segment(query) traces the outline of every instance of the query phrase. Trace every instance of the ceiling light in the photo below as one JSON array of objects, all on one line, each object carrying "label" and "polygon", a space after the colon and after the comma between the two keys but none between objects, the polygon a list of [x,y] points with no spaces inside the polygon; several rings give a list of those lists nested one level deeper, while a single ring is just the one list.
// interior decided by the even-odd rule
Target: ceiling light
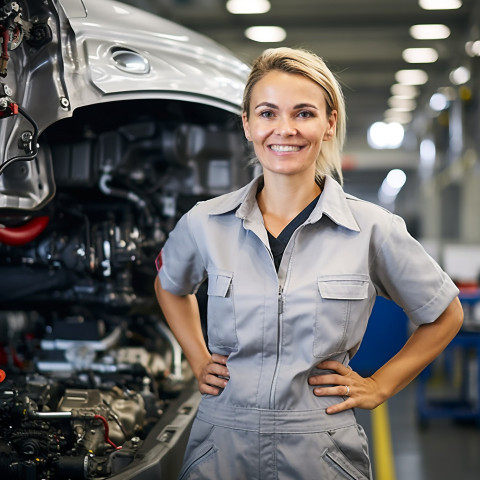
[{"label": "ceiling light", "polygon": [[421,141],[419,150],[420,152],[420,172],[422,177],[426,178],[430,176],[433,170],[435,164],[436,154],[436,147],[434,141],[427,138]]},{"label": "ceiling light", "polygon": [[412,119],[412,115],[411,112],[404,112],[393,109],[387,109],[384,114],[384,118],[386,123],[390,123],[394,122],[402,124],[406,124],[410,123]]},{"label": "ceiling light", "polygon": [[251,40],[258,42],[272,43],[273,42],[282,42],[286,37],[286,32],[283,28],[276,26],[255,26],[245,29],[245,36]]},{"label": "ceiling light", "polygon": [[437,51],[433,48],[408,48],[403,51],[402,54],[403,59],[408,63],[434,63],[438,59],[438,55]]},{"label": "ceiling light", "polygon": [[404,129],[401,124],[394,122],[390,123],[380,122],[375,122],[369,127],[367,138],[369,144],[372,148],[379,149],[394,149],[400,147],[404,136]]},{"label": "ceiling light", "polygon": [[418,96],[420,92],[419,88],[413,85],[400,84],[396,84],[392,85],[390,90],[393,96],[398,96],[406,97],[410,98],[414,98]]},{"label": "ceiling light", "polygon": [[470,41],[465,44],[465,49],[467,54],[471,57],[480,56],[480,40],[476,40],[478,41]]},{"label": "ceiling light", "polygon": [[458,85],[462,85],[466,83],[470,80],[471,76],[471,73],[469,69],[463,66],[461,66],[456,69],[450,72],[449,77],[450,80],[453,84]]},{"label": "ceiling light", "polygon": [[445,25],[441,24],[419,24],[411,26],[409,30],[410,34],[414,39],[422,40],[445,39],[449,37],[451,32],[449,28]]},{"label": "ceiling light", "polygon": [[228,11],[233,14],[260,14],[265,13],[269,11],[271,7],[269,0],[229,0],[226,5]]},{"label": "ceiling light", "polygon": [[407,177],[404,171],[399,169],[393,169],[388,173],[386,177],[383,181],[378,193],[378,197],[381,203],[388,205],[393,205],[397,196],[404,185],[406,183]]},{"label": "ceiling light", "polygon": [[400,190],[404,185],[406,181],[406,175],[403,170],[397,169],[392,169],[387,175],[385,180],[386,180],[387,185],[391,188],[396,190]]},{"label": "ceiling light", "polygon": [[444,10],[457,9],[462,6],[462,0],[419,0],[419,6],[426,10]]},{"label": "ceiling light", "polygon": [[388,105],[393,108],[397,108],[406,109],[410,111],[415,109],[416,108],[416,104],[415,100],[412,99],[407,97],[393,96],[388,99]]},{"label": "ceiling light", "polygon": [[428,75],[424,70],[416,69],[406,69],[404,70],[400,70],[396,72],[395,76],[396,82],[409,85],[421,85],[425,84],[428,80]]},{"label": "ceiling light", "polygon": [[442,93],[437,92],[432,95],[429,102],[430,108],[435,111],[441,111],[447,108],[449,103],[449,102],[446,96]]}]

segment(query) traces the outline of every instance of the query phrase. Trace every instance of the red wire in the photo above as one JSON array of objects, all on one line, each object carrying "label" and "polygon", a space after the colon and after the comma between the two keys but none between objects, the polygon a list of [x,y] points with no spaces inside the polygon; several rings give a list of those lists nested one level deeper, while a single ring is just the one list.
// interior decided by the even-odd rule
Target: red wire
[{"label": "red wire", "polygon": [[109,435],[109,428],[107,420],[101,415],[95,415],[94,418],[97,419],[101,420],[104,426],[104,431],[105,429],[104,435],[105,441],[114,448],[117,449],[123,448],[118,446],[110,440]]}]

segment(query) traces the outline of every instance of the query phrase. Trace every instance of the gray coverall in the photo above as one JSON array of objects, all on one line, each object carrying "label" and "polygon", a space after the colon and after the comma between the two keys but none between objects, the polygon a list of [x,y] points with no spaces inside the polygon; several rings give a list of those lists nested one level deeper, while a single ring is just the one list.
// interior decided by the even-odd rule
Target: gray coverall
[{"label": "gray coverall", "polygon": [[275,268],[262,216],[255,199],[262,176],[240,190],[198,204],[180,219],[161,252],[160,280],[163,288],[177,295],[193,294],[208,276],[208,347],[211,352],[228,356],[229,382],[219,396],[204,395],[194,422],[180,478],[184,480],[293,480],[370,479],[371,473],[366,437],[352,410],[330,415],[325,414],[326,407],[341,402],[341,397],[316,397],[307,381],[311,375],[323,373],[315,367],[323,359],[334,359],[347,364],[360,345],[376,296],[380,295],[395,301],[416,325],[435,321],[458,294],[458,289],[446,274],[408,233],[401,218],[377,206],[346,194],[336,181],[328,176],[317,204],[307,220],[293,234],[285,249],[278,273]]}]

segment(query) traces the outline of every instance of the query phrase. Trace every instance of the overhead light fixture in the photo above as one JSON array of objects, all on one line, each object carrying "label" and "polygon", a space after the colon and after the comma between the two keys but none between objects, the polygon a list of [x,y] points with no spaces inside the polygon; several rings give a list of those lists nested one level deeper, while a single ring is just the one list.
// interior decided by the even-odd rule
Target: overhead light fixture
[{"label": "overhead light fixture", "polygon": [[417,105],[415,101],[411,98],[398,96],[393,96],[388,99],[388,105],[393,108],[397,108],[405,109],[408,111],[414,110],[415,109]]},{"label": "overhead light fixture", "polygon": [[472,41],[466,42],[465,46],[465,50],[467,54],[471,57],[473,57],[480,56],[480,40],[476,40],[478,41]]},{"label": "overhead light fixture", "polygon": [[235,14],[262,14],[268,12],[272,6],[268,0],[229,0],[226,4],[226,8],[230,13]]},{"label": "overhead light fixture", "polygon": [[410,98],[414,98],[418,96],[420,92],[419,88],[413,85],[409,85],[396,83],[392,85],[390,90],[392,95],[396,96],[400,96]]},{"label": "overhead light fixture", "polygon": [[400,191],[406,183],[407,177],[404,171],[400,169],[393,169],[388,173],[381,186],[378,193],[378,197],[381,203],[388,205],[394,204],[396,198]]},{"label": "overhead light fixture", "polygon": [[255,26],[245,29],[245,36],[251,40],[258,42],[266,43],[270,43],[281,42],[286,39],[286,31],[282,27],[274,26]]},{"label": "overhead light fixture", "polygon": [[421,141],[419,149],[420,153],[420,163],[419,168],[421,177],[424,179],[431,177],[434,169],[436,157],[436,147],[434,141],[428,138]]},{"label": "overhead light fixture", "polygon": [[419,0],[419,6],[426,10],[448,10],[457,9],[462,6],[462,0]]},{"label": "overhead light fixture", "polygon": [[409,32],[412,38],[419,40],[428,40],[445,39],[449,37],[451,32],[448,26],[441,24],[418,24],[410,27]]},{"label": "overhead light fixture", "polygon": [[448,107],[449,103],[448,99],[447,98],[443,93],[437,92],[432,95],[429,102],[429,105],[432,110],[439,112],[446,109]]},{"label": "overhead light fixture", "polygon": [[395,76],[395,80],[399,83],[409,85],[421,85],[425,84],[428,80],[428,75],[424,70],[418,69],[403,69],[405,70],[400,70],[396,72]]},{"label": "overhead light fixture", "polygon": [[400,123],[394,122],[389,123],[383,122],[375,122],[369,128],[367,136],[367,140],[370,146],[375,149],[395,149],[400,147],[402,143],[404,135],[404,128]]},{"label": "overhead light fixture", "polygon": [[403,51],[402,54],[403,59],[408,63],[433,63],[438,60],[438,55],[437,51],[433,48],[408,48]]},{"label": "overhead light fixture", "polygon": [[457,68],[450,72],[449,77],[450,80],[453,84],[458,85],[462,85],[466,83],[470,80],[471,76],[471,73],[469,69],[463,66],[461,66]]},{"label": "overhead light fixture", "polygon": [[385,123],[391,123],[393,122],[403,124],[407,124],[411,122],[413,117],[411,111],[399,111],[395,109],[387,109],[384,114]]}]

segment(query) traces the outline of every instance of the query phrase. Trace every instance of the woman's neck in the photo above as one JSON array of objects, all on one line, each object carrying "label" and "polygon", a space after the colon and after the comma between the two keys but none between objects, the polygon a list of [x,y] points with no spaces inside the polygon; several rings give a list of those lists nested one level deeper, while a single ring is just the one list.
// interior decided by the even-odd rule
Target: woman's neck
[{"label": "woman's neck", "polygon": [[305,178],[293,176],[289,177],[284,175],[278,176],[274,176],[264,175],[264,187],[257,195],[257,201],[261,212],[263,216],[265,226],[272,235],[276,236],[307,206],[322,192],[314,178],[306,180]]}]

